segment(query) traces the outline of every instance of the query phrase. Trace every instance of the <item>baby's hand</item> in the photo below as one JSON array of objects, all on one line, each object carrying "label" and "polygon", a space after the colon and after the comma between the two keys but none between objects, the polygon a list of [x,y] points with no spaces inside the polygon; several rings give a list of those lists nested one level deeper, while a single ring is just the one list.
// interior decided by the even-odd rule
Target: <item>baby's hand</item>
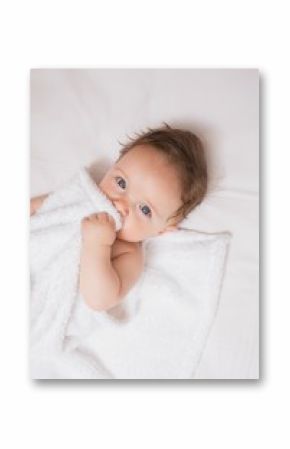
[{"label": "baby's hand", "polygon": [[107,212],[102,212],[93,214],[87,217],[83,218],[81,225],[82,229],[82,233],[84,242],[89,245],[94,245],[98,244],[103,245],[112,245],[116,238],[116,233],[115,222],[113,218]]}]

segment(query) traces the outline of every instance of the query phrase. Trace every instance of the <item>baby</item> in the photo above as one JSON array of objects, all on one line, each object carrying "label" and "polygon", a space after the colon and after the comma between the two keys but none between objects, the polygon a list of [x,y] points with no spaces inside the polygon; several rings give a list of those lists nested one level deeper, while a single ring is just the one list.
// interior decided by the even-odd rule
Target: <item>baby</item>
[{"label": "baby", "polygon": [[[205,153],[201,142],[198,137],[189,131],[173,128],[166,124],[165,126],[142,133],[122,148],[118,159],[99,183],[99,187],[120,213],[122,220],[122,228],[116,233],[114,219],[107,213],[94,214],[82,220],[82,243],[80,267],[80,292],[87,305],[95,310],[102,311],[115,307],[124,297],[136,282],[142,272],[144,262],[141,242],[148,238],[178,229],[178,224],[195,207],[204,199],[207,189],[208,177]],[[31,214],[35,212],[47,196],[43,196],[31,199]]]}]

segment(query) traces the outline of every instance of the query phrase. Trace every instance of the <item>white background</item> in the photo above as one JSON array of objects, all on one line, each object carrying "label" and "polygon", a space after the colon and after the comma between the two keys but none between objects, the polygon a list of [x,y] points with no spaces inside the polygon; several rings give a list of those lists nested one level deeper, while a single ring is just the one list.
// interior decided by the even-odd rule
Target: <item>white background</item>
[{"label": "white background", "polygon": [[[73,448],[84,447],[168,447],[231,448],[275,446],[280,448],[289,447],[288,421],[289,385],[289,296],[287,258],[289,247],[288,185],[289,181],[289,69],[287,65],[289,35],[286,2],[276,1],[272,8],[253,1],[234,2],[224,1],[216,2],[202,1],[202,7],[191,2],[180,1],[176,4],[161,2],[106,2],[106,6],[84,0],[80,2],[9,2],[9,6],[0,12],[1,78],[0,88],[1,124],[1,204],[2,208],[1,227],[2,282],[1,339],[1,446],[7,448],[28,445],[32,448],[65,447]],[[260,358],[261,381],[225,381],[105,383],[33,383],[29,380],[27,367],[28,297],[29,290],[28,257],[29,141],[29,69],[33,67],[150,67],[258,67],[263,79],[261,106],[261,348]]]},{"label": "white background", "polygon": [[[218,309],[197,369],[194,373],[196,379],[255,379],[259,377],[259,71],[255,69],[192,69],[186,68],[84,69],[37,69],[31,70],[31,196],[53,191],[83,165],[94,162],[95,172],[104,170],[104,161],[115,160],[122,142],[127,141],[127,134],[132,135],[148,126],[155,127],[165,121],[172,126],[184,127],[197,133],[206,143],[206,150],[211,154],[209,191],[204,201],[180,225],[186,228],[212,233],[227,231],[232,235],[222,285]],[[154,350],[156,355],[162,350],[157,341],[153,350],[148,349],[148,360],[139,347],[147,340],[148,326],[142,334],[142,324],[136,322],[135,335],[131,326],[127,341],[122,333],[113,334],[106,345],[106,336],[96,330],[86,341],[97,359],[101,359],[106,368],[119,378],[113,367],[116,357],[110,355],[118,340],[118,348],[126,347],[125,352],[119,354],[125,366],[138,365],[123,373],[123,376],[147,378],[149,369],[154,378]],[[176,348],[176,330],[170,329],[165,340]],[[163,370],[167,364],[179,365],[172,352],[165,357]],[[185,330],[185,324],[181,319],[178,325],[179,339]],[[138,356],[133,349],[132,342],[144,363],[137,363]],[[193,259],[183,266],[192,271]],[[161,330],[164,317],[162,311],[158,323]],[[188,344],[195,346],[188,334]],[[192,332],[196,326],[191,322]],[[146,298],[147,307],[151,301]]]}]

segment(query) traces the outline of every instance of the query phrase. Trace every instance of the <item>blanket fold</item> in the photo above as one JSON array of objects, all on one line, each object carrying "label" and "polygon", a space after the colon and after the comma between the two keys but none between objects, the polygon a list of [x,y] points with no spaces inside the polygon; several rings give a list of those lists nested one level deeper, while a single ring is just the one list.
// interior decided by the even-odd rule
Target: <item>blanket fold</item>
[{"label": "blanket fold", "polygon": [[[84,217],[97,212],[106,211],[114,218],[117,230],[121,229],[121,218],[113,205],[93,181],[86,169],[82,168],[78,173],[59,189],[48,196],[39,209],[31,218],[30,231],[30,278],[31,282],[30,329],[30,352],[33,371],[38,360],[42,360],[44,356],[59,360],[59,365],[65,358],[63,354],[67,327],[76,301],[80,300],[79,289],[79,271],[81,243],[81,221]],[[81,364],[75,364],[76,374]],[[84,362],[83,373],[88,365]],[[66,365],[69,358],[66,354]],[[72,357],[76,358],[75,353]]]}]

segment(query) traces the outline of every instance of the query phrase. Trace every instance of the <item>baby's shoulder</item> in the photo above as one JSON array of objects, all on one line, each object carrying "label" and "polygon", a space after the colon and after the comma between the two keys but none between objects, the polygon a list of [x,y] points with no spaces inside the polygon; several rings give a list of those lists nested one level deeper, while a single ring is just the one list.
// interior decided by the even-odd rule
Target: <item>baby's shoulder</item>
[{"label": "baby's shoulder", "polygon": [[117,239],[116,239],[112,247],[112,253],[111,258],[114,259],[125,253],[134,253],[137,255],[142,255],[143,251],[142,248],[142,244],[138,242],[129,242]]}]

